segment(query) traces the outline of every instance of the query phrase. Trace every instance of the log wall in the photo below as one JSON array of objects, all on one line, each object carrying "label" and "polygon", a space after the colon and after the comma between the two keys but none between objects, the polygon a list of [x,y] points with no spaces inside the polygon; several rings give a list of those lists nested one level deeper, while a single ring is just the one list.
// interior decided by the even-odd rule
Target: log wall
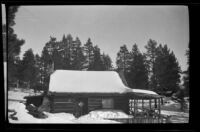
[{"label": "log wall", "polygon": [[51,107],[52,111],[51,112],[55,113],[59,112],[74,113],[75,108],[75,104],[73,100],[71,98],[65,97],[63,97],[57,96],[53,98],[52,101]]},{"label": "log wall", "polygon": [[88,112],[95,110],[103,108],[102,107],[102,98],[96,98],[92,97],[94,98],[88,98]]},{"label": "log wall", "polygon": [[[83,113],[86,114],[90,112],[91,111],[102,109],[103,109],[102,104],[102,99],[113,99],[114,106],[115,107],[111,109],[121,110],[128,114],[129,110],[129,105],[128,98],[122,97],[90,97],[87,99],[83,101],[88,103],[85,103],[85,105],[86,108],[83,109]],[[60,112],[75,113],[76,111],[75,98],[63,96],[54,96],[51,102],[51,112],[54,113]],[[70,98],[71,100],[71,101],[69,100]],[[81,100],[83,100],[82,98]]]}]

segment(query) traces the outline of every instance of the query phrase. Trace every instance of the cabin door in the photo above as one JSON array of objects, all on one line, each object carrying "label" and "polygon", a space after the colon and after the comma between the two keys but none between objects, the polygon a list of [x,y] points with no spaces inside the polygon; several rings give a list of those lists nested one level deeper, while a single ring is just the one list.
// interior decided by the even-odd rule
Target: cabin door
[{"label": "cabin door", "polygon": [[87,105],[88,107],[88,102],[87,104],[88,100],[87,98],[78,98],[76,101],[75,105],[76,104],[75,108],[76,106],[76,110],[75,114],[76,112],[76,116],[78,116],[78,117],[83,115],[86,114],[87,114],[88,109]]}]

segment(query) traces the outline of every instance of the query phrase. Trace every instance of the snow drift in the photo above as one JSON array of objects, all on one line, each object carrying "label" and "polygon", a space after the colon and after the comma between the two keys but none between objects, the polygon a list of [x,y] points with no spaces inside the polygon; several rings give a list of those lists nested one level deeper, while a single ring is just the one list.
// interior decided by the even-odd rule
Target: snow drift
[{"label": "snow drift", "polygon": [[111,118],[109,119],[116,118],[131,118],[134,116],[128,115],[125,113],[119,110],[94,110],[96,111],[92,111],[87,115],[85,115],[91,118],[98,119],[108,119]]},{"label": "snow drift", "polygon": [[125,113],[119,110],[94,110],[96,111],[92,111],[86,115],[84,115],[80,117],[76,120],[74,121],[77,123],[93,123],[91,124],[96,123],[121,123],[119,122],[111,120],[108,119],[127,118],[131,118],[134,116],[128,115]]}]

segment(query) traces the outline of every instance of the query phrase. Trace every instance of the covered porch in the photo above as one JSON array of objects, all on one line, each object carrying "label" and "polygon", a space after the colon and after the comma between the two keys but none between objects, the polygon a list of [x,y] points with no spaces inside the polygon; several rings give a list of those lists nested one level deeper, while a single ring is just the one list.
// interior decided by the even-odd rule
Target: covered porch
[{"label": "covered porch", "polygon": [[125,119],[113,119],[113,120],[125,123],[165,123],[167,122],[167,118],[162,116],[161,113],[161,106],[163,103],[163,97],[152,91],[144,90],[137,90],[136,88],[136,91],[130,92],[125,95],[128,97],[129,105],[129,114],[133,116],[132,118]]}]

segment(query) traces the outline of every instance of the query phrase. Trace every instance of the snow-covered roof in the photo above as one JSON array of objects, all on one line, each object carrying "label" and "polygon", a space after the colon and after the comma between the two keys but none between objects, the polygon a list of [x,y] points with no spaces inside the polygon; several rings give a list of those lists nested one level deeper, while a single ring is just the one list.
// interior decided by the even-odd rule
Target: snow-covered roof
[{"label": "snow-covered roof", "polygon": [[124,85],[118,73],[114,71],[83,71],[65,70],[56,70],[50,77],[49,91],[52,92],[56,92],[79,93],[121,93],[132,92],[132,89],[129,88]]},{"label": "snow-covered roof", "polygon": [[56,70],[50,77],[49,91],[51,92],[64,93],[138,93],[145,94],[158,95],[158,94],[154,92],[149,90],[137,89],[132,89],[125,86],[120,76],[117,72],[113,71],[84,71],[66,70]]},{"label": "snow-covered roof", "polygon": [[148,90],[138,89],[133,89],[131,90],[135,93],[140,93],[149,94],[158,95],[156,92]]}]

